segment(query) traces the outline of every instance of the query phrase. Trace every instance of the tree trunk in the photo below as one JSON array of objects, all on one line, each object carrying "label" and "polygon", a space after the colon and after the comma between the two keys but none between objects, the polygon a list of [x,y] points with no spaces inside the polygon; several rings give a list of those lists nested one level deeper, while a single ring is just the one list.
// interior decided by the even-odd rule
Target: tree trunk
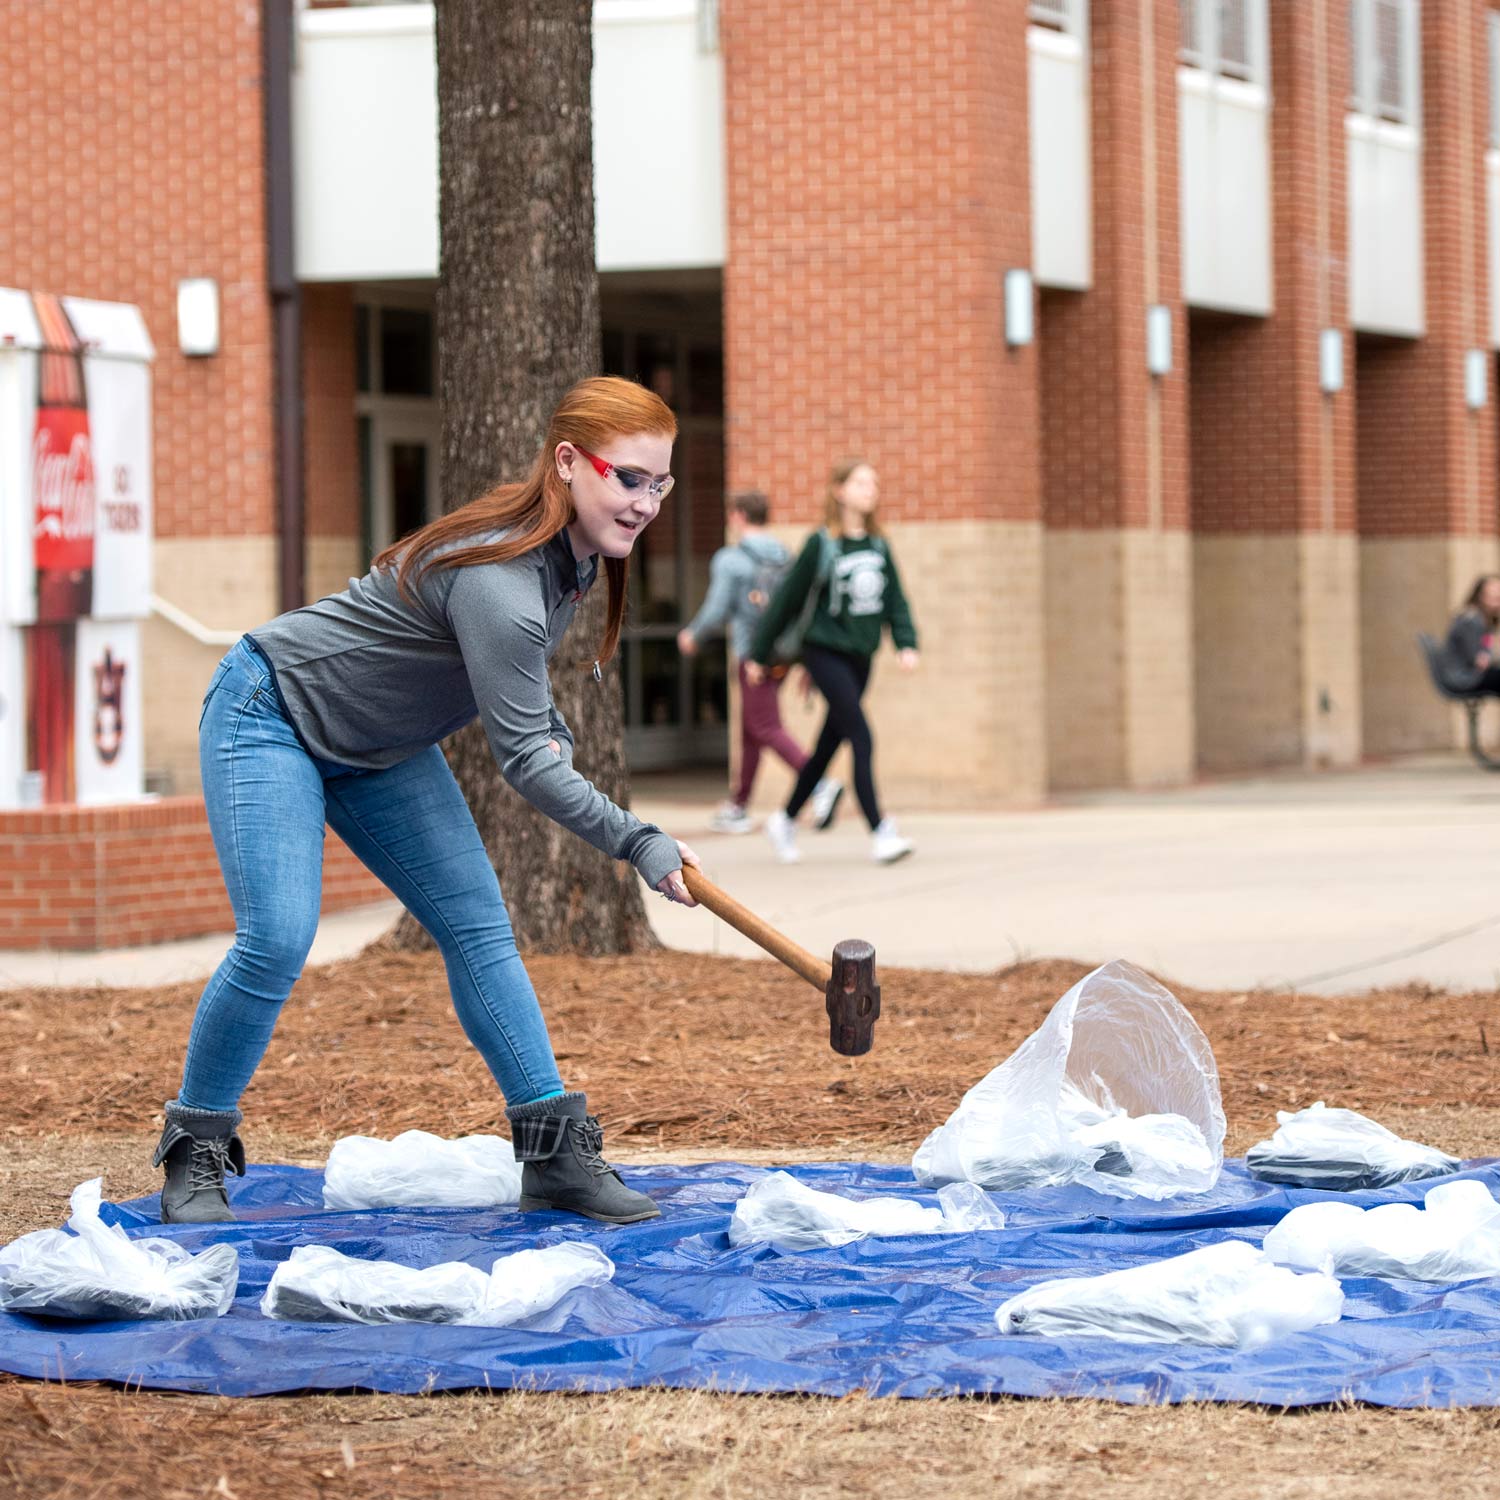
[{"label": "tree trunk", "polygon": [[[598,372],[600,358],[591,140],[592,0],[436,0],[440,164],[441,265],[438,310],[444,508],[465,504],[495,483],[523,478],[543,441],[549,414],[570,384]],[[452,738],[444,747],[498,871],[518,943],[542,951],[599,954],[638,951],[655,946],[634,870],[596,851],[530,807],[503,783],[477,723]],[[628,803],[620,680],[613,665],[596,684],[591,669],[605,614],[603,568],[553,663],[554,697],[576,740],[575,766],[622,806]],[[398,946],[425,946],[427,937],[408,914],[394,933]]]}]

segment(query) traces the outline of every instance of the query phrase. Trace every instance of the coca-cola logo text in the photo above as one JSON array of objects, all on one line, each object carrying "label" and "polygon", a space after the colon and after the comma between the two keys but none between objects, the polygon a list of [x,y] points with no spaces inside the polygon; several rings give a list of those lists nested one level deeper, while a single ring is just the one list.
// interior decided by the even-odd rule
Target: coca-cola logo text
[{"label": "coca-cola logo text", "polygon": [[39,427],[33,438],[33,491],[35,499],[35,535],[65,541],[77,541],[92,537],[94,531],[95,501],[94,473],[89,438],[86,432],[74,433],[67,452],[52,451],[52,433],[45,427]]}]

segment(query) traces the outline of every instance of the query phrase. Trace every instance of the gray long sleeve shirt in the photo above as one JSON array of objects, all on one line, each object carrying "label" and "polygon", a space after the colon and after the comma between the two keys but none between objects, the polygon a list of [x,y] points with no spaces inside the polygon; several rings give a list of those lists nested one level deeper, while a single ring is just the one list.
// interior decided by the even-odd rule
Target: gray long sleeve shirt
[{"label": "gray long sleeve shirt", "polygon": [[[652,887],[682,864],[674,840],[620,808],[572,767],[573,738],[553,703],[547,666],[597,572],[597,559],[576,562],[565,530],[548,543],[504,563],[429,570],[413,585],[411,601],[400,595],[393,569],[373,570],[339,593],[278,617],[249,637],[270,663],[285,711],[306,748],[319,759],[357,768],[384,769],[418,754],[479,716],[501,775],[529,803],[603,853],[630,861]],[[463,545],[499,540],[497,535],[467,539]],[[554,738],[564,749],[560,756],[548,746]]]}]

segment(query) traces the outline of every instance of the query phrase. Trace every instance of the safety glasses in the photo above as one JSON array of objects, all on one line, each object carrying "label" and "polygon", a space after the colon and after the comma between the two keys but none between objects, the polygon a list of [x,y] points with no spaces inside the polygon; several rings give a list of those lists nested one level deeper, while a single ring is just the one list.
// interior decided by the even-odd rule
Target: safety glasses
[{"label": "safety glasses", "polygon": [[584,449],[575,442],[571,446],[590,462],[600,477],[607,481],[613,478],[626,495],[632,498],[644,491],[653,501],[660,503],[673,488],[675,477],[670,474],[653,476],[639,469],[617,465]]}]

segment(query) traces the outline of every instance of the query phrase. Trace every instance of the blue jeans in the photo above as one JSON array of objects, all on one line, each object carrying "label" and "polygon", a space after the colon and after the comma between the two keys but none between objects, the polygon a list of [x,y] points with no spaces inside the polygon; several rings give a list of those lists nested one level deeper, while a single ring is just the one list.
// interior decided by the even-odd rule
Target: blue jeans
[{"label": "blue jeans", "polygon": [[235,942],[202,993],[190,1034],[179,1101],[190,1109],[233,1110],[263,1056],[282,1006],[304,966],[319,919],[325,820],[405,905],[439,944],[459,1020],[512,1106],[562,1090],[539,1002],[517,950],[499,883],[467,805],[438,746],[385,770],[361,770],[320,761],[305,750],[282,711],[266,661],[243,640],[221,661],[205,698],[199,733],[203,788],[212,835],[236,919]]}]

